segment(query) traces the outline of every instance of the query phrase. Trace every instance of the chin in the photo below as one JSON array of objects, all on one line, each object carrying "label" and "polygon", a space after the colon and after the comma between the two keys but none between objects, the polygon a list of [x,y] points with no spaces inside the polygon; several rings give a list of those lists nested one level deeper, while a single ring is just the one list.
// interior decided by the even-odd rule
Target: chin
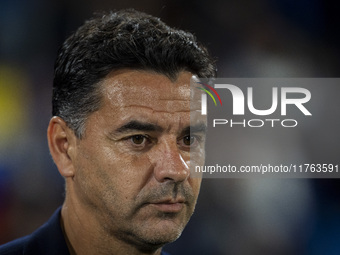
[{"label": "chin", "polygon": [[140,233],[139,238],[140,244],[142,244],[144,250],[147,249],[156,249],[161,247],[178,239],[181,235],[184,228],[185,224],[179,224],[173,221],[169,220],[162,220],[157,224],[156,224],[148,229],[142,233]]},{"label": "chin", "polygon": [[149,241],[149,243],[158,244],[162,244],[162,245],[173,242],[178,239],[181,235],[186,224],[180,223],[179,225],[177,222],[170,220],[164,220],[162,221],[161,221],[151,229],[148,232],[152,235],[147,235],[146,234],[145,239]]},{"label": "chin", "polygon": [[151,236],[145,237],[144,237],[142,242],[140,243],[139,250],[146,252],[147,251],[153,251],[158,249],[169,243],[171,243],[178,239],[180,236],[182,232],[181,230],[180,232],[174,233],[176,232],[170,233],[166,233],[165,235],[157,236],[156,235],[152,237]]},{"label": "chin", "polygon": [[[180,213],[171,213],[157,212],[157,214],[153,214],[148,211],[145,214],[132,224],[129,224],[129,228],[122,232],[120,238],[136,246],[139,250],[148,251],[154,251],[158,249],[166,244],[173,242],[178,239],[181,235],[185,227],[189,220],[192,213],[190,215],[187,211],[183,211]],[[147,213],[147,216],[144,215]],[[152,215],[151,217],[148,215]]]}]

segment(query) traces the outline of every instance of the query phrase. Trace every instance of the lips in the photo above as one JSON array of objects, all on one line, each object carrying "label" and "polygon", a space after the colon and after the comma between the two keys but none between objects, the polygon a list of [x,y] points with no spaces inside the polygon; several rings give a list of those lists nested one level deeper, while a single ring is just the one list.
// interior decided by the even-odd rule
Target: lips
[{"label": "lips", "polygon": [[149,205],[155,207],[157,210],[168,213],[177,213],[181,211],[184,208],[185,204],[185,200],[183,199],[168,199],[166,200],[158,201],[149,203]]}]

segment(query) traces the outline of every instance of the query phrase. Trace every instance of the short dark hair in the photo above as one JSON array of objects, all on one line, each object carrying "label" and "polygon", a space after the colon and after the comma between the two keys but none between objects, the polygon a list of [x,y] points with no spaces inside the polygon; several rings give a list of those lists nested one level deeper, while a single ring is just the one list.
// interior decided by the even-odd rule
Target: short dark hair
[{"label": "short dark hair", "polygon": [[65,41],[59,51],[55,66],[52,103],[53,107],[52,114],[63,118],[69,127],[74,131],[78,138],[82,137],[84,131],[86,118],[89,114],[99,109],[101,101],[100,91],[96,85],[112,71],[125,68],[154,71],[165,75],[174,80],[180,71],[189,71],[201,78],[208,78],[216,76],[216,67],[206,48],[201,45],[191,33],[171,28],[157,18],[147,14],[130,9],[102,14],[87,21],[72,35]]}]

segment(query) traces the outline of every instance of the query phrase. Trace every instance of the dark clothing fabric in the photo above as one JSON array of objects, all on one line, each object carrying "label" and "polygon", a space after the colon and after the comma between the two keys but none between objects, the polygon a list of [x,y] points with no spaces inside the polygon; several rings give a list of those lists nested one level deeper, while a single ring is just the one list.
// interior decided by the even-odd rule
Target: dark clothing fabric
[{"label": "dark clothing fabric", "polygon": [[43,255],[47,254],[52,255],[69,255],[69,253],[63,233],[61,227],[60,222],[61,208],[59,208],[47,222],[34,232],[32,234],[18,239],[1,246],[0,247],[0,255]]},{"label": "dark clothing fabric", "polygon": [[[0,255],[69,255],[69,251],[61,228],[60,222],[61,212],[61,208],[59,208],[47,222],[30,235],[17,239],[1,246],[0,247]],[[161,255],[170,255],[163,251]]]}]

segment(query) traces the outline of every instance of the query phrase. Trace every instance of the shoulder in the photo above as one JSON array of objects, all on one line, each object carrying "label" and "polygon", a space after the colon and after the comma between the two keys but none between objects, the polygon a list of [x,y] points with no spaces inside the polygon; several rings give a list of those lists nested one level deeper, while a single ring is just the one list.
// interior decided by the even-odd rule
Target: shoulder
[{"label": "shoulder", "polygon": [[28,241],[30,238],[30,236],[26,236],[15,240],[0,246],[0,254],[3,255],[16,255],[23,254],[25,245]]},{"label": "shoulder", "polygon": [[48,255],[57,254],[63,254],[67,255],[69,254],[65,240],[61,229],[60,222],[60,207],[47,222],[42,226],[30,235],[18,239],[1,246],[0,247],[0,255],[17,255],[21,254],[25,255],[42,254],[50,254]]}]

